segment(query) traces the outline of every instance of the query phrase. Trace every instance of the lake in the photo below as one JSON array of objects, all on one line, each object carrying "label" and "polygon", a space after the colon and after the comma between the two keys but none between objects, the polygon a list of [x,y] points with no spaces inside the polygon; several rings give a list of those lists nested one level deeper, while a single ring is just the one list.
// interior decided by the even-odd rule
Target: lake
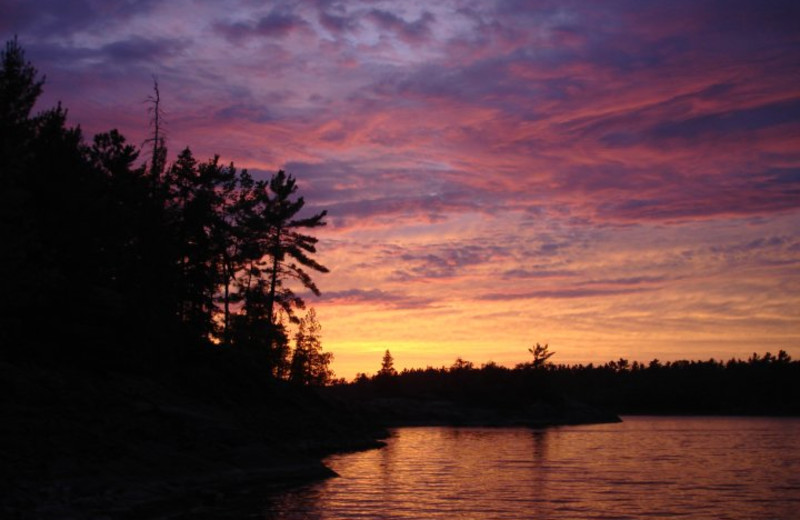
[{"label": "lake", "polygon": [[625,417],[623,423],[533,430],[522,428],[467,428],[429,427],[396,429],[384,449],[328,457],[326,461],[341,477],[298,488],[271,498],[269,504],[255,518],[278,519],[518,519],[522,518],[565,519],[685,518],[702,519],[800,519],[800,418],[666,417]]}]

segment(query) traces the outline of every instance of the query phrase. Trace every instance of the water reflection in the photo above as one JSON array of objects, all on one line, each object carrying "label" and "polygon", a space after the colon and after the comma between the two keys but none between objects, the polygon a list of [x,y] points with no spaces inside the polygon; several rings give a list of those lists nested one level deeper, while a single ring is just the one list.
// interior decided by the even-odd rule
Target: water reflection
[{"label": "water reflection", "polygon": [[399,428],[384,449],[332,457],[326,462],[342,476],[274,497],[260,518],[313,519],[370,518],[381,519],[440,518],[484,519],[551,518],[646,518],[672,516],[699,518],[793,518],[800,505],[800,419],[680,418],[629,418],[625,423],[546,430],[459,428]]}]

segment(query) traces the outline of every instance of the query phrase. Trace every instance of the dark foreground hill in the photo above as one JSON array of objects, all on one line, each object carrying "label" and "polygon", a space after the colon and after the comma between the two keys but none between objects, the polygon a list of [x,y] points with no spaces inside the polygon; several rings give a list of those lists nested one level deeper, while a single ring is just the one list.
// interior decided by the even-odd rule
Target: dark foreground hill
[{"label": "dark foreground hill", "polygon": [[89,370],[76,367],[56,367],[16,362],[0,364],[0,402],[3,420],[0,424],[0,518],[160,518],[192,510],[256,488],[263,490],[333,475],[319,460],[328,453],[379,446],[383,432],[356,414],[306,388],[295,387],[242,370],[237,361],[220,356],[168,374],[148,375],[129,371]]}]

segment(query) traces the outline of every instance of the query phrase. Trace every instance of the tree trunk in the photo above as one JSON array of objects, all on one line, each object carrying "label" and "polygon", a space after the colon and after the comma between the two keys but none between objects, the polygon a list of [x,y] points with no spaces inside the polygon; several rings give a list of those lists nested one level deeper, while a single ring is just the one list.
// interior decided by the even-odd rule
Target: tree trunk
[{"label": "tree trunk", "polygon": [[280,251],[280,235],[282,231],[279,226],[276,231],[276,236],[272,251],[273,259],[273,263],[270,275],[270,288],[267,303],[268,318],[271,329],[275,323],[274,314],[274,308],[276,288],[278,275]]},{"label": "tree trunk", "polygon": [[230,299],[229,288],[231,279],[229,266],[226,260],[223,267],[224,277],[224,313],[223,336],[223,344],[227,346],[230,344],[229,331],[230,312],[229,307],[229,297]]}]

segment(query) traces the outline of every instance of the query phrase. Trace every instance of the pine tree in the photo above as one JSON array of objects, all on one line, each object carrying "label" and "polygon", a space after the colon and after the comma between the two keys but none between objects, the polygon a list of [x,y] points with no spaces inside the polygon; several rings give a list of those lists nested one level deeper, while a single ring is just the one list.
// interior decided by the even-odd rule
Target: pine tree
[{"label": "pine tree", "polygon": [[[177,248],[175,254],[180,274],[177,288],[180,295],[178,314],[196,340],[205,340],[227,336],[227,329],[220,333],[218,324],[215,318],[219,311],[216,304],[220,299],[218,295],[220,287],[229,288],[231,275],[239,268],[229,259],[235,226],[229,210],[237,188],[236,170],[233,164],[226,166],[220,164],[218,156],[199,165],[188,148],[181,152],[177,160],[167,172],[165,177],[170,217],[174,229]],[[222,299],[227,313],[230,295]]]},{"label": "pine tree", "polygon": [[15,38],[6,43],[5,48],[0,55],[0,177],[0,181],[4,184],[10,180],[5,176],[18,171],[25,156],[19,154],[25,151],[26,144],[32,136],[34,121],[31,117],[31,112],[36,101],[41,94],[45,78],[39,76],[37,70],[30,62],[26,61],[24,51]]},{"label": "pine tree", "polygon": [[[281,363],[279,354],[287,347],[283,340],[286,331],[279,318],[279,311],[291,322],[298,323],[294,311],[305,307],[305,301],[292,290],[289,281],[294,280],[314,294],[319,295],[319,290],[305,269],[326,273],[328,269],[309,256],[316,252],[316,238],[303,231],[324,226],[325,211],[306,218],[297,218],[305,203],[302,197],[294,198],[298,189],[294,178],[280,170],[267,182],[251,182],[241,196],[237,214],[240,235],[242,267],[237,278],[238,293],[243,297],[244,316],[236,320],[235,342],[244,345],[254,345],[261,342],[261,337],[266,337],[267,357]],[[276,367],[267,367],[274,373]]]},{"label": "pine tree", "polygon": [[382,357],[381,367],[377,375],[380,377],[386,377],[393,376],[397,374],[397,372],[394,367],[394,360],[389,350],[387,349],[384,354],[383,359]]},{"label": "pine tree", "polygon": [[274,196],[266,206],[263,216],[268,227],[268,233],[266,239],[266,253],[270,256],[271,264],[268,269],[269,290],[267,298],[267,310],[270,321],[274,323],[276,302],[294,321],[293,308],[304,308],[304,301],[292,291],[286,283],[289,279],[297,280],[314,294],[319,295],[320,291],[304,268],[327,274],[329,270],[308,255],[316,252],[317,238],[303,233],[304,230],[325,226],[324,218],[328,212],[323,211],[308,218],[295,218],[305,205],[303,197],[292,200],[297,190],[296,180],[281,170],[270,179],[269,187]]},{"label": "pine tree", "polygon": [[[43,79],[39,79],[35,68],[24,59],[24,54],[16,39],[7,43],[0,57],[0,198],[3,202],[0,212],[0,283],[4,288],[0,303],[4,331],[0,330],[0,343],[26,343],[50,350],[46,356],[60,355],[64,358],[79,359],[77,352],[86,352],[91,346],[97,353],[109,340],[111,329],[118,329],[126,314],[121,303],[120,280],[124,279],[121,253],[131,238],[128,229],[113,229],[125,221],[118,179],[129,175],[136,152],[125,145],[118,133],[101,134],[92,148],[84,144],[80,129],[67,127],[67,111],[59,105],[32,116],[31,111],[42,91]],[[63,341],[75,345],[72,349],[59,349]]]},{"label": "pine tree", "polygon": [[536,342],[536,345],[528,350],[533,356],[533,360],[530,364],[531,368],[537,369],[545,367],[549,364],[549,358],[553,356],[556,352],[550,352],[548,344],[542,345]]},{"label": "pine tree", "polygon": [[295,337],[295,347],[292,358],[290,372],[290,380],[307,385],[323,386],[331,381],[335,375],[329,366],[333,358],[332,352],[322,352],[321,337],[321,326],[317,319],[315,310],[311,308],[304,318],[300,319]]},{"label": "pine tree", "polygon": [[11,339],[12,331],[26,328],[18,325],[31,314],[32,307],[41,301],[40,288],[48,283],[47,274],[40,234],[37,224],[36,187],[32,182],[30,168],[35,123],[29,115],[42,90],[43,80],[30,62],[26,62],[23,50],[16,39],[7,42],[4,49],[0,54],[0,200],[0,284],[3,288],[0,298],[0,342],[8,345],[13,341],[19,341],[17,337]]}]

